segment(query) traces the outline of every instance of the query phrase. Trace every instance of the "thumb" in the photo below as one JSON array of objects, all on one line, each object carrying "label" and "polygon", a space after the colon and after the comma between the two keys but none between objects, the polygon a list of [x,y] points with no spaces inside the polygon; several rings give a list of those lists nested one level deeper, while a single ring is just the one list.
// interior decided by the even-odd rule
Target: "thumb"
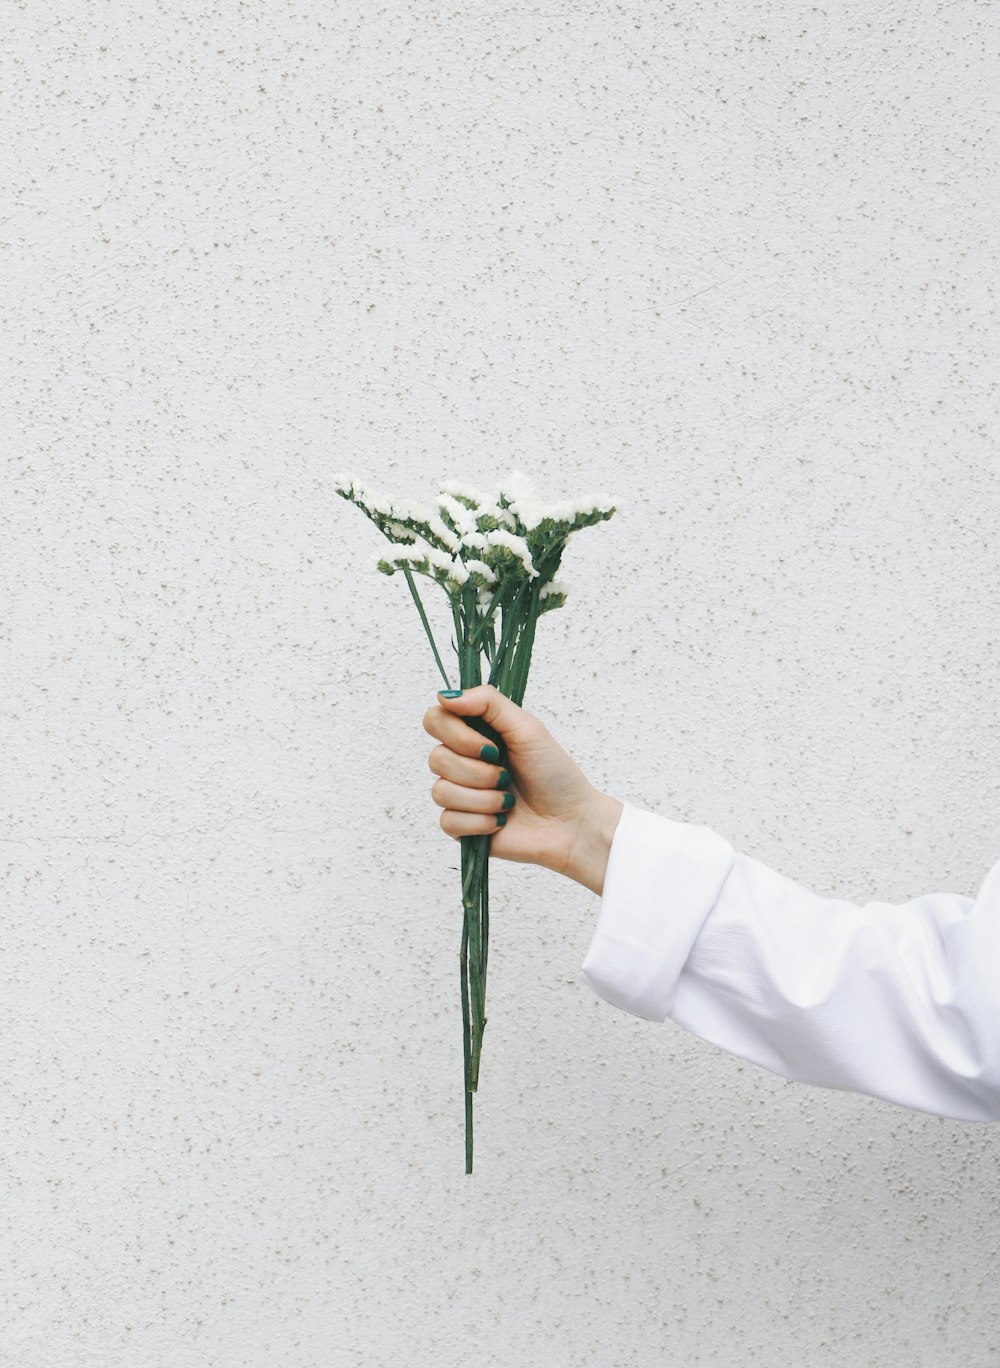
[{"label": "thumb", "polygon": [[[499,691],[494,685],[485,684],[458,691],[438,691],[438,699],[442,708],[465,719],[470,726],[499,745],[502,759],[506,758],[506,748],[528,738],[535,720],[532,716]],[[456,693],[453,697],[447,695]]]}]

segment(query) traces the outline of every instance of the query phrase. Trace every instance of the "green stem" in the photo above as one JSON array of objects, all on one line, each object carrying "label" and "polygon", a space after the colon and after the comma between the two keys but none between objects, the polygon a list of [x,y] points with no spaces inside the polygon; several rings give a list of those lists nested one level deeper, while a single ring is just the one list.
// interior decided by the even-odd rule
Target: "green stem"
[{"label": "green stem", "polygon": [[464,661],[463,652],[464,630],[457,595],[452,595],[450,599],[455,632],[455,647],[458,658],[459,668],[459,688],[464,687],[463,683]]},{"label": "green stem", "polygon": [[518,706],[522,705],[526,686],[538,615],[539,591],[537,583],[532,587],[524,630],[518,641],[512,685],[511,698]]},{"label": "green stem", "polygon": [[[463,922],[461,954],[461,984],[463,1031],[466,1173],[472,1173],[473,1151],[473,1094],[477,1091],[479,1070],[486,1017],[485,1006],[489,927],[489,835],[461,837]],[[469,585],[451,599],[458,656],[460,688],[472,688],[482,682],[482,641],[486,623],[497,602],[501,601],[502,627],[500,643],[491,662],[490,679],[504,694],[520,704],[525,690],[539,602],[538,584],[521,584],[505,601],[495,592],[487,617],[479,618],[476,591]],[[493,738],[493,732],[479,717],[466,719],[469,724]]]},{"label": "green stem", "polygon": [[[506,659],[512,635],[519,626],[519,610],[525,587],[522,583],[516,592],[512,601],[503,607],[501,641],[496,653],[493,666],[488,683],[497,684],[497,680],[507,663]],[[507,692],[501,688],[500,692]]]},{"label": "green stem", "polygon": [[411,593],[415,602],[426,633],[430,642],[435,659],[445,682],[446,687],[451,690],[452,686],[444,667],[425,612],[414,582],[410,567],[403,562],[402,568]]},{"label": "green stem", "polygon": [[485,966],[486,948],[484,944],[482,914],[483,892],[487,880],[488,836],[469,836],[461,838],[463,845],[463,914],[467,935],[468,994],[471,1016],[471,1067],[470,1090],[477,1091],[480,1054],[486,1020],[485,1011]]},{"label": "green stem", "polygon": [[[489,942],[489,894],[488,865],[484,872],[481,890],[481,935],[482,957],[482,975],[484,986],[486,978]],[[483,1019],[483,1027],[485,1027],[485,1013]],[[483,1006],[485,1012],[485,1000]]]},{"label": "green stem", "polygon": [[[481,944],[478,914],[479,890],[481,876],[477,838],[472,836],[462,836],[461,842],[463,849],[463,867],[467,867],[463,880],[463,915],[468,934],[468,955],[474,1042],[479,1032],[479,1022],[482,1014],[483,988],[481,977]],[[473,1085],[478,1081],[474,1054]]]},{"label": "green stem", "polygon": [[473,1161],[473,1129],[471,1071],[471,1035],[469,1011],[467,958],[468,954],[468,938],[467,923],[463,921],[463,929],[460,958],[460,968],[463,1026],[464,1092],[465,1115],[466,1174],[471,1174]]},{"label": "green stem", "polygon": [[490,622],[499,600],[503,592],[503,587],[501,583],[496,589],[473,635],[471,645],[479,645],[483,634]]},{"label": "green stem", "polygon": [[[466,1172],[472,1173],[473,1135],[473,1093],[477,1090],[479,1067],[485,1019],[485,962],[481,913],[482,891],[487,878],[488,836],[464,836],[460,839],[462,874],[463,925],[461,976],[465,1066]],[[453,596],[452,605],[458,651],[460,688],[471,688],[482,682],[480,650],[470,626],[476,622],[476,594],[473,586],[464,586],[461,596]]]}]

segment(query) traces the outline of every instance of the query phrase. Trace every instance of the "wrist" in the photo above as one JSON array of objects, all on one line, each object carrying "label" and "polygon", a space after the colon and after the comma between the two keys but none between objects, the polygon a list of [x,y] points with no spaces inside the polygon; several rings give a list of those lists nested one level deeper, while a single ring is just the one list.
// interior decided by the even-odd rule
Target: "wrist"
[{"label": "wrist", "polygon": [[599,896],[603,894],[605,876],[612,842],[625,806],[620,800],[593,788],[589,803],[575,830],[566,863],[561,872]]}]

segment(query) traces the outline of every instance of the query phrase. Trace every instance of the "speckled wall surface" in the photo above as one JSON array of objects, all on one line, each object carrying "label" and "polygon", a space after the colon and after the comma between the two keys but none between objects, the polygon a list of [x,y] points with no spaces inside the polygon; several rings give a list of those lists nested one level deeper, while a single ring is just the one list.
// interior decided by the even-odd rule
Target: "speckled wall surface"
[{"label": "speckled wall surface", "polygon": [[1000,1131],[782,1082],[683,1033],[627,1017],[594,998],[579,976],[599,901],[545,871],[495,863],[489,1008],[472,1178],[463,1175],[456,846],[438,830],[421,719],[439,681],[405,585],[374,573],[379,535],[330,485],[342,467],[417,498],[447,476],[484,484],[517,465],[555,497],[610,487],[622,500],[612,522],[579,535],[563,565],[573,597],[540,627],[527,700],[598,784],[636,804],[704,824],[809,887],[858,900],[976,889],[1000,851],[1000,595],[997,263],[1000,201],[1000,15],[984,3],[609,3],[577,5],[156,4],[82,1],[5,8],[0,52],[5,357],[3,950],[0,1001],[0,1362],[3,1368],[654,1368],[664,1365],[981,1368],[999,1363]]}]

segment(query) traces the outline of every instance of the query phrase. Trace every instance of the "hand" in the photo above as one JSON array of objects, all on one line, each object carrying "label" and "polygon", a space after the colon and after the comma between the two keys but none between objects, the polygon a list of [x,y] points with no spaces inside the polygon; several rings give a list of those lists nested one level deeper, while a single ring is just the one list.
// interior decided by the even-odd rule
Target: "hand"
[{"label": "hand", "polygon": [[[623,809],[622,803],[596,789],[539,720],[489,685],[479,685],[452,700],[438,696],[438,705],[430,708],[423,718],[424,729],[441,743],[430,752],[428,765],[438,777],[430,793],[441,809],[440,827],[455,840],[465,835],[491,834],[490,855],[514,861],[535,863],[560,873],[601,894],[612,839]],[[498,788],[502,767],[479,757],[486,739],[462,720],[463,716],[482,716],[501,737],[506,748],[510,787]],[[505,792],[515,796],[514,806],[503,808]],[[506,815],[506,825],[497,826],[497,814]]]}]

